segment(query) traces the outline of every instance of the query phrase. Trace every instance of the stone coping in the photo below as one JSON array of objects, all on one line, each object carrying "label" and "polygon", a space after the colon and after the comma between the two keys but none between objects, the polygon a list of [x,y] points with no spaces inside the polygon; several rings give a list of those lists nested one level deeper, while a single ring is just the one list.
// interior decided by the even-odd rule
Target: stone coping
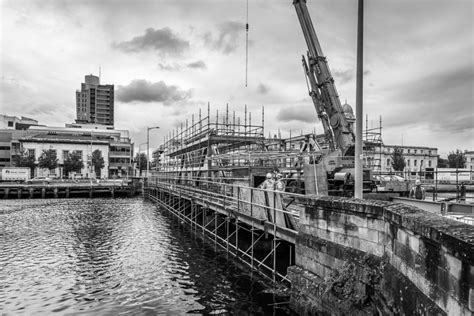
[{"label": "stone coping", "polygon": [[368,217],[383,219],[387,222],[394,223],[399,227],[404,228],[431,240],[436,242],[445,247],[455,256],[467,261],[470,265],[474,265],[474,226],[434,214],[412,206],[384,201],[370,200],[352,198],[334,197],[329,196],[325,197],[314,196],[308,199],[306,205],[309,206],[321,207],[325,209],[332,209],[355,214],[364,214]]}]

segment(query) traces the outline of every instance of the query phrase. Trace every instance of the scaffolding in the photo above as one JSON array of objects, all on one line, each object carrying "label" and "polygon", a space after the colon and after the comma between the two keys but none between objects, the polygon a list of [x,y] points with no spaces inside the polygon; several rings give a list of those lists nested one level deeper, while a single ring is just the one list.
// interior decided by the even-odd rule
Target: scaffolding
[{"label": "scaffolding", "polygon": [[[203,186],[195,187],[185,184],[178,184],[171,179],[158,177],[146,184],[144,193],[146,198],[156,203],[165,212],[182,225],[186,225],[194,234],[214,246],[216,250],[222,250],[239,260],[263,276],[274,282],[290,282],[286,275],[286,269],[295,263],[295,251],[294,246],[298,228],[299,214],[304,204],[309,199],[303,196],[284,192],[278,192],[224,183],[219,183],[203,180]],[[212,185],[217,190],[209,190]]]},{"label": "scaffolding", "polygon": [[368,114],[366,117],[366,128],[363,137],[363,147],[364,151],[365,163],[366,167],[371,169],[375,173],[381,173],[381,163],[383,146],[382,135],[382,118],[380,115],[379,122],[379,127],[372,128],[368,129]]},{"label": "scaffolding", "polygon": [[197,119],[193,115],[191,121],[186,121],[164,138],[164,143],[159,147],[160,159],[159,169],[152,171],[152,177],[165,177],[179,183],[197,184],[200,180],[205,180],[240,184],[250,186],[256,186],[264,180],[266,172],[277,172],[296,177],[301,173],[301,164],[318,160],[322,154],[316,137],[310,134],[287,138],[264,138],[264,108],[262,108],[261,123],[252,123],[252,113],[248,111],[245,105],[245,115],[243,120],[235,115],[235,111],[230,115],[228,105],[224,114],[220,116],[218,110],[213,117],[208,104],[207,113],[204,117],[200,109]]}]

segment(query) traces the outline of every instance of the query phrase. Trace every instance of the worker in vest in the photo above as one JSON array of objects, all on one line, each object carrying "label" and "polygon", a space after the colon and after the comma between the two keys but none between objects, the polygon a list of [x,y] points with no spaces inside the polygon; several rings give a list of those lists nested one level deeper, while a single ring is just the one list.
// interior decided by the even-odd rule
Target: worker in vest
[{"label": "worker in vest", "polygon": [[425,198],[425,191],[423,187],[421,186],[421,182],[418,178],[415,182],[415,186],[411,188],[409,196],[409,198],[420,200],[424,200]]},{"label": "worker in vest", "polygon": [[266,180],[261,184],[260,184],[259,188],[262,189],[269,190],[273,190],[274,188],[274,182],[272,173],[267,173],[266,176]]},{"label": "worker in vest", "polygon": [[279,191],[284,192],[286,187],[286,184],[283,178],[282,174],[278,173],[276,176],[276,181],[274,186],[276,191]]}]

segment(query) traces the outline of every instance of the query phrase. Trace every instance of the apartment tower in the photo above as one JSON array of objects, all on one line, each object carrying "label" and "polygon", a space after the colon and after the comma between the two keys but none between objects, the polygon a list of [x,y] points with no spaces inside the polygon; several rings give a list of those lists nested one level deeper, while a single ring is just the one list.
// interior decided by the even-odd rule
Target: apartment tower
[{"label": "apartment tower", "polygon": [[76,92],[76,112],[77,114],[76,123],[84,123],[114,126],[114,85],[100,85],[100,78],[91,74],[85,76],[85,82],[81,84],[81,90]]}]

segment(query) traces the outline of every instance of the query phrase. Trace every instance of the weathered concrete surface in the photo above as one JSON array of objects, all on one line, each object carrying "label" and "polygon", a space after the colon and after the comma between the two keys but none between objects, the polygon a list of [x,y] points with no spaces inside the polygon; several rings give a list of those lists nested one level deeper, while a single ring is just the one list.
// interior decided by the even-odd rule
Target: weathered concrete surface
[{"label": "weathered concrete surface", "polygon": [[410,206],[377,201],[325,197],[314,199],[301,211],[299,233],[296,241],[295,266],[289,268],[288,275],[292,282],[292,307],[301,314],[313,314],[324,311],[330,311],[340,314],[362,315],[376,313],[386,314],[421,315],[443,314],[456,315],[471,315],[474,310],[474,227],[469,225],[441,217]]}]

